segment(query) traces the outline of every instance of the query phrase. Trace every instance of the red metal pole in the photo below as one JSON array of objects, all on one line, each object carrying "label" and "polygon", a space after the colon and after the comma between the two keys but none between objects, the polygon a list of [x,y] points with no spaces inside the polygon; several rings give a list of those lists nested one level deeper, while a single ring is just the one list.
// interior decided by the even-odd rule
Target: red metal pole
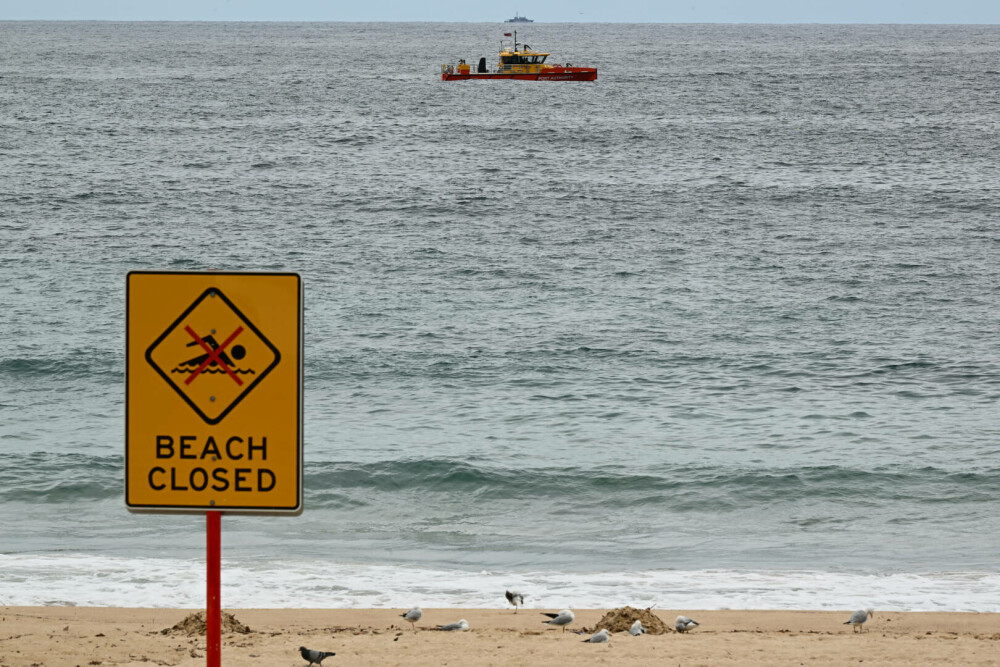
[{"label": "red metal pole", "polygon": [[207,527],[207,601],[206,624],[206,661],[207,667],[221,667],[221,595],[220,591],[221,549],[221,512],[215,511],[206,511]]}]

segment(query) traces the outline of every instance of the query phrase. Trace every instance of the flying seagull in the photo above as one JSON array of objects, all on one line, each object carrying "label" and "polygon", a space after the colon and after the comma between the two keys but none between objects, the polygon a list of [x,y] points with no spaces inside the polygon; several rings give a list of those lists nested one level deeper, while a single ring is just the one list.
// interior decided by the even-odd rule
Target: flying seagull
[{"label": "flying seagull", "polygon": [[464,619],[460,619],[460,621],[456,623],[452,623],[445,625],[440,625],[436,626],[436,630],[443,631],[464,631],[469,629],[469,623]]},{"label": "flying seagull", "polygon": [[422,610],[418,607],[414,607],[402,614],[401,617],[405,620],[411,623],[411,625],[415,632],[415,623],[421,619],[422,615]]},{"label": "flying seagull", "polygon": [[542,622],[554,626],[561,626],[565,633],[566,626],[574,621],[575,617],[574,613],[570,610],[566,609],[556,613],[543,613],[543,615],[548,616],[550,620]]},{"label": "flying seagull", "polygon": [[523,605],[524,601],[524,596],[520,592],[507,590],[505,593],[506,598],[509,603],[515,607],[515,615],[519,606]]},{"label": "flying seagull", "polygon": [[697,622],[685,616],[681,615],[676,618],[675,627],[678,632],[683,633],[688,631],[699,625]]},{"label": "flying seagull", "polygon": [[325,658],[334,656],[335,652],[326,652],[308,649],[302,645],[299,649],[302,658],[308,661],[309,665],[314,665],[312,664],[320,665]]},{"label": "flying seagull", "polygon": [[870,608],[855,611],[851,616],[849,620],[844,623],[852,625],[855,632],[864,631],[863,625],[868,619],[874,615],[874,610]]},{"label": "flying seagull", "polygon": [[642,625],[641,620],[637,619],[629,629],[630,634],[634,636],[638,636],[646,633],[646,629]]},{"label": "flying seagull", "polygon": [[582,641],[585,643],[605,643],[609,641],[610,635],[608,629],[602,629],[591,637],[588,639]]}]

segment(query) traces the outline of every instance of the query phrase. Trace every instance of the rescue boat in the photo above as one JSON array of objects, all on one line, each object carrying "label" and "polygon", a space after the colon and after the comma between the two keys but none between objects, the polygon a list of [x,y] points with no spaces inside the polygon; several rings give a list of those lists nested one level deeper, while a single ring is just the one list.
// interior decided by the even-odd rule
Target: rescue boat
[{"label": "rescue boat", "polygon": [[534,51],[526,44],[519,44],[515,33],[504,33],[504,37],[511,40],[500,40],[499,61],[493,69],[488,68],[485,56],[479,59],[478,66],[475,70],[464,60],[459,60],[458,65],[446,64],[441,65],[441,81],[454,81],[474,79],[506,79],[544,81],[594,81],[597,77],[597,69],[588,67],[574,67],[570,63],[560,64],[551,64],[545,61],[551,54],[546,52]]}]

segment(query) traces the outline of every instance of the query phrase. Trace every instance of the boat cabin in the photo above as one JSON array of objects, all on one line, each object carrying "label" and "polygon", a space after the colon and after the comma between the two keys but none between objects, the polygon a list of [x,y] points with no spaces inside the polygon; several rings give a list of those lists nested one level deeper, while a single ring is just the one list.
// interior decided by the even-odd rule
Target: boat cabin
[{"label": "boat cabin", "polygon": [[508,51],[500,51],[500,61],[498,65],[498,72],[514,74],[532,74],[541,71],[543,63],[550,54],[548,53],[530,51],[526,50],[522,51]]}]

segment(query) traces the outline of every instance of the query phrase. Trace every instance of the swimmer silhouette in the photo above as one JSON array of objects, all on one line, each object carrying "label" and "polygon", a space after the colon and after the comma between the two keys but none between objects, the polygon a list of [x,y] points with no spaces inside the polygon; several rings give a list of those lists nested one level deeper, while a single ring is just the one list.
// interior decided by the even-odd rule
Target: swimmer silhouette
[{"label": "swimmer silhouette", "polygon": [[[240,345],[234,345],[231,349],[232,358],[224,351],[216,356],[228,367],[233,368],[237,367],[233,359],[239,360],[244,358],[246,354],[245,348]],[[200,367],[210,355],[206,353],[178,364],[178,368],[189,366],[195,368]],[[211,347],[213,351],[218,349],[219,345],[211,334],[200,339]],[[218,363],[214,358],[209,364],[210,367],[217,367]],[[198,345],[198,341],[193,341],[185,346],[190,347]]]}]

